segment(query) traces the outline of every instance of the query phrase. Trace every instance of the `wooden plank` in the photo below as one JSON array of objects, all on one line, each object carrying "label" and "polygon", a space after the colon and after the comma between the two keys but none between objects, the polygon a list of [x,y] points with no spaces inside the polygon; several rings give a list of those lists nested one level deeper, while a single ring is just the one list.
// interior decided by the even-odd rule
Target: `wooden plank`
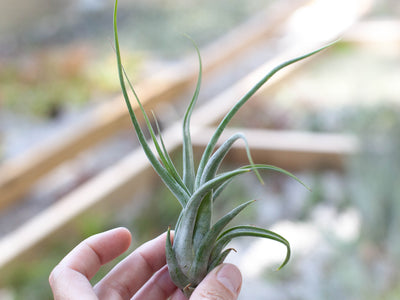
[{"label": "wooden plank", "polygon": [[[317,133],[283,130],[244,129],[242,128],[230,128],[225,131],[221,137],[221,141],[224,141],[235,133],[240,132],[244,134],[251,150],[251,153],[255,163],[272,164],[293,171],[306,170],[335,169],[340,171],[344,169],[345,161],[349,156],[353,155],[359,151],[359,140],[354,136],[350,135],[327,133]],[[202,128],[192,138],[193,145],[200,151],[204,149],[215,128]],[[227,159],[245,164],[249,163],[247,157],[244,143],[238,141],[231,150]]]},{"label": "wooden plank", "polygon": [[[133,195],[137,189],[144,186],[149,175],[154,175],[153,171],[142,149],[138,148],[134,152],[100,174],[68,195],[59,200],[48,208],[0,240],[0,270],[6,267],[14,260],[53,235],[58,231],[62,230],[76,218],[89,211],[102,209],[108,211],[114,210],[118,207],[118,203],[131,199],[128,195]],[[167,130],[164,134],[166,146],[169,151],[172,151],[181,145],[180,124],[176,124]]]},{"label": "wooden plank", "polygon": [[[0,209],[4,208],[27,193],[32,186],[42,177],[56,167],[81,152],[110,137],[117,131],[127,127],[129,123],[129,116],[121,97],[117,97],[95,110],[82,122],[72,126],[58,136],[29,151],[21,157],[5,162],[0,166]],[[246,49],[272,35],[288,17],[296,9],[306,1],[302,0],[283,1],[269,8],[202,50],[204,61],[203,69],[205,75],[223,66]],[[161,101],[166,102],[170,101],[175,97],[194,85],[198,72],[195,57],[191,56],[183,60],[178,64],[151,77],[138,84],[136,88],[146,109],[151,109]]]}]

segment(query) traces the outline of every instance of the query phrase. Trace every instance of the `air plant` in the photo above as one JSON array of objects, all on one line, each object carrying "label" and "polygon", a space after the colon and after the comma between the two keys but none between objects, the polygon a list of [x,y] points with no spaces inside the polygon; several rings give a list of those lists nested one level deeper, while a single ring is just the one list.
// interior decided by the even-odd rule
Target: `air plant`
[{"label": "air plant", "polygon": [[[181,205],[182,209],[176,224],[173,244],[171,240],[169,227],[166,243],[166,258],[170,275],[174,283],[189,297],[195,288],[210,271],[224,261],[233,248],[224,249],[233,238],[244,236],[250,236],[266,238],[282,243],[286,248],[286,256],[279,269],[286,265],[290,257],[290,244],[285,238],[274,232],[253,226],[238,226],[225,230],[229,222],[245,208],[255,201],[249,201],[237,207],[213,224],[212,219],[213,206],[214,202],[231,180],[239,175],[254,171],[261,181],[258,171],[263,170],[275,171],[289,176],[304,185],[297,177],[287,171],[275,166],[253,163],[248,145],[244,136],[239,132],[228,139],[215,151],[217,142],[227,125],[239,109],[277,72],[287,66],[310,56],[326,48],[327,46],[280,64],[268,73],[233,106],[220,123],[205,149],[196,170],[193,155],[190,130],[190,119],[199,94],[202,75],[202,65],[199,51],[195,44],[199,62],[199,70],[198,79],[195,91],[184,116],[182,129],[183,133],[182,151],[183,161],[183,171],[181,176],[173,163],[164,144],[161,134],[156,134],[144,109],[122,65],[117,28],[117,8],[118,0],[115,1],[114,26],[115,49],[120,83],[123,95],[135,130],[139,141],[152,166],[165,184],[174,195]],[[240,139],[244,140],[246,148],[249,164],[228,172],[218,173],[219,168],[225,156],[229,151],[234,143]],[[155,153],[146,139],[130,102],[128,88],[130,89],[137,102],[143,116],[155,148]]]}]

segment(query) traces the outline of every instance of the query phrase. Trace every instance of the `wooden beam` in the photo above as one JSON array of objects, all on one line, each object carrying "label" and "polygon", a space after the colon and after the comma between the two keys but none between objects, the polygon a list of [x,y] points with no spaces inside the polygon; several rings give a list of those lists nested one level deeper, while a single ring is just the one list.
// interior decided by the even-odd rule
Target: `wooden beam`
[{"label": "wooden beam", "polygon": [[[259,163],[275,165],[292,171],[307,170],[332,169],[343,170],[345,165],[345,160],[359,151],[359,142],[357,138],[351,135],[303,132],[296,131],[280,130],[246,129],[240,128],[228,128],[223,134],[220,140],[224,141],[235,133],[240,132],[244,134],[251,150],[251,153],[255,163]],[[204,149],[215,129],[216,128],[202,128],[192,138],[193,145],[200,151]],[[245,164],[249,163],[247,158],[245,146],[243,142],[238,141],[231,150],[227,159]]]},{"label": "wooden beam", "polygon": [[[28,251],[51,237],[57,232],[62,231],[68,223],[69,224],[78,217],[89,211],[105,210],[110,212],[118,208],[120,203],[133,198],[127,195],[132,195],[140,188],[147,185],[146,181],[150,175],[154,176],[151,166],[142,149],[138,148],[130,154],[89,181],[55,203],[0,240],[0,269],[5,268],[17,258],[24,254]],[[165,131],[164,136],[167,149],[172,151],[181,145],[180,125],[176,124]],[[0,271],[0,283],[2,277]]]},{"label": "wooden beam", "polygon": [[[0,209],[4,208],[24,196],[39,179],[67,160],[72,158],[81,152],[112,136],[116,132],[127,127],[129,123],[129,117],[122,98],[118,97],[102,105],[90,114],[81,122],[73,125],[56,137],[41,144],[20,157],[4,162],[0,167]],[[298,7],[306,2],[305,0],[297,0],[295,1],[282,1],[263,11],[245,23],[202,50],[204,61],[203,70],[205,75],[225,65],[235,57],[239,56],[243,51],[274,34],[280,26]],[[151,109],[161,102],[168,102],[194,85],[198,72],[195,57],[191,56],[183,60],[178,64],[163,71],[137,85],[136,89],[146,109]]]}]

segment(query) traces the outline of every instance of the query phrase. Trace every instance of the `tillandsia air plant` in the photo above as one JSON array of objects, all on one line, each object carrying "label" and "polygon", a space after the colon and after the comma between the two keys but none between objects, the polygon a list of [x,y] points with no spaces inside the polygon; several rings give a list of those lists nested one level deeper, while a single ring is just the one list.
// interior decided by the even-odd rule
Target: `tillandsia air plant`
[{"label": "tillandsia air plant", "polygon": [[[230,221],[254,201],[249,201],[237,207],[216,222],[212,224],[212,215],[214,202],[231,180],[239,175],[254,171],[261,181],[258,171],[263,170],[277,171],[291,177],[304,185],[299,179],[289,172],[274,166],[253,163],[245,137],[239,132],[228,139],[215,151],[216,145],[222,133],[237,111],[277,72],[287,66],[310,56],[326,48],[327,46],[280,64],[268,73],[233,106],[220,123],[205,149],[199,162],[196,171],[189,127],[192,113],[198,97],[201,83],[202,71],[201,58],[197,46],[194,44],[199,59],[199,70],[198,79],[195,91],[184,116],[182,129],[183,135],[182,147],[183,165],[182,176],[176,169],[167,151],[160,133],[156,134],[144,109],[122,65],[117,28],[117,12],[118,0],[116,0],[114,14],[114,27],[115,49],[120,83],[123,95],[135,130],[140,143],[151,164],[162,180],[180,203],[182,209],[176,224],[173,244],[171,240],[169,227],[166,243],[166,258],[170,275],[173,281],[183,292],[189,298],[195,288],[210,271],[224,261],[233,248],[225,249],[229,242],[236,237],[247,236],[261,237],[277,241],[286,246],[286,256],[279,269],[286,265],[290,257],[290,246],[287,240],[275,232],[253,226],[238,226],[225,229]],[[228,172],[218,173],[219,168],[225,156],[229,151],[234,143],[240,139],[245,141],[249,164]],[[155,153],[147,141],[132,107],[128,93],[129,87],[142,113],[155,148]]]}]

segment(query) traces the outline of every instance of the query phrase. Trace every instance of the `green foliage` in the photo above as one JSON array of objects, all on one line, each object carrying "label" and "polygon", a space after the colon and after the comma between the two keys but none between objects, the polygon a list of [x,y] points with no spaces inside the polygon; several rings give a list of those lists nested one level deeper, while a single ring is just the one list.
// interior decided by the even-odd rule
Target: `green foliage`
[{"label": "green foliage", "polygon": [[51,67],[44,65],[40,72],[42,72],[40,77],[26,78],[21,78],[25,75],[20,73],[16,66],[11,66],[16,69],[12,73],[0,72],[0,82],[1,90],[0,99],[4,107],[27,114],[31,114],[42,117],[55,117],[59,112],[62,103],[68,101],[78,104],[84,102],[88,97],[88,90],[82,78],[81,74],[73,74],[61,76],[55,72],[56,66]]},{"label": "green foliage", "polygon": [[[287,66],[310,56],[326,48],[322,48],[278,65],[268,73],[235,104],[222,120],[208,144],[196,170],[193,158],[193,152],[189,127],[191,115],[199,94],[202,74],[202,65],[199,50],[195,44],[199,62],[199,73],[196,88],[183,120],[183,177],[178,173],[171,159],[161,136],[158,139],[147,115],[122,65],[117,28],[117,9],[118,1],[115,1],[114,28],[115,46],[120,83],[127,107],[139,141],[152,166],[163,181],[182,206],[182,210],[176,225],[173,246],[169,238],[170,230],[169,228],[166,249],[167,261],[171,277],[175,284],[188,296],[201,281],[214,267],[223,262],[230,250],[223,250],[232,239],[241,236],[250,236],[261,237],[274,240],[285,245],[287,249],[286,257],[280,268],[286,264],[290,257],[290,246],[288,241],[278,234],[268,230],[251,226],[237,226],[224,231],[225,227],[235,216],[253,201],[248,202],[237,207],[214,224],[212,224],[212,215],[214,202],[222,190],[233,178],[251,171],[266,170],[275,171],[289,176],[301,183],[301,181],[289,172],[274,166],[253,164],[247,142],[246,147],[250,165],[222,173],[218,173],[222,161],[236,140],[245,138],[242,134],[236,134],[226,141],[214,152],[217,142],[225,128],[240,108],[277,72]],[[141,111],[155,147],[155,153],[148,143],[137,119],[131,104],[127,89],[127,84],[130,89]]]},{"label": "green foliage", "polygon": [[[0,61],[0,107],[26,115],[42,118],[55,118],[67,107],[78,107],[90,101],[96,93],[106,94],[115,92],[118,88],[115,78],[116,73],[114,63],[109,57],[101,57],[93,51],[80,46],[60,50],[55,48],[48,50],[41,50],[25,58],[19,57],[18,61]],[[128,66],[137,69],[141,59],[138,55],[131,55],[127,58]]]}]

